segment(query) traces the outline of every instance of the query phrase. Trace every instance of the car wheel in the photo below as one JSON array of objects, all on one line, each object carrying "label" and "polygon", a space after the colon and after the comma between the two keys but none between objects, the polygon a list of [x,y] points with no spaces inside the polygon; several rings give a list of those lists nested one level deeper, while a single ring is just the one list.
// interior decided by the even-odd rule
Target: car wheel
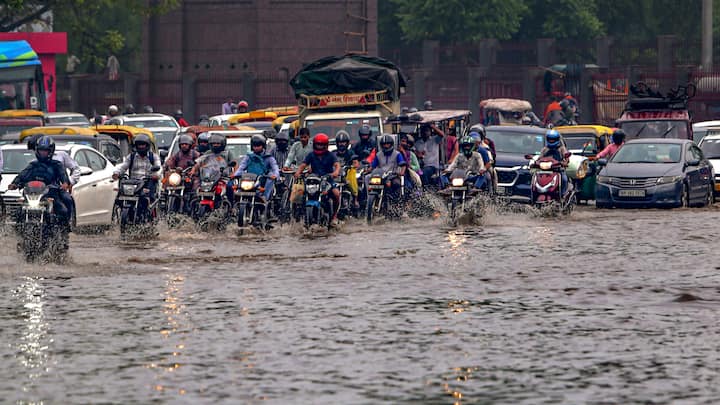
[{"label": "car wheel", "polygon": [[689,207],[689,192],[687,184],[683,182],[683,184],[680,197],[680,207]]},{"label": "car wheel", "polygon": [[714,187],[712,183],[709,183],[704,203],[704,206],[709,207],[713,205],[714,203]]}]

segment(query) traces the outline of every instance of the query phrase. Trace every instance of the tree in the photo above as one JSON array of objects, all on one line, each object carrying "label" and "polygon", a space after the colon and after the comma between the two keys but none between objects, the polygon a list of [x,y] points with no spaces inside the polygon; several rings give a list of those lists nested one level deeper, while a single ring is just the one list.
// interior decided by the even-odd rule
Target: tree
[{"label": "tree", "polygon": [[486,38],[508,39],[519,30],[522,18],[529,11],[525,0],[485,0],[481,2],[474,0],[425,0],[420,2],[415,0],[390,0],[397,8],[397,16],[405,41],[421,41],[427,39],[434,39],[449,42],[471,42]]},{"label": "tree", "polygon": [[515,37],[526,39],[544,38],[567,39],[592,39],[605,34],[605,25],[598,17],[596,0],[527,0],[530,11],[522,21],[521,29]]}]

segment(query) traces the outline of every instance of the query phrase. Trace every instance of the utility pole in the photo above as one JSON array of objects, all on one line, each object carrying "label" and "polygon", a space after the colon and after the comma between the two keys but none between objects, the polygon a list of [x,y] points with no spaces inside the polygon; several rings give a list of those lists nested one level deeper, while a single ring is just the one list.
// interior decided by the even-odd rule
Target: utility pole
[{"label": "utility pole", "polygon": [[704,72],[712,71],[713,67],[713,0],[702,0],[702,13],[701,17],[702,31],[702,47],[701,64]]}]

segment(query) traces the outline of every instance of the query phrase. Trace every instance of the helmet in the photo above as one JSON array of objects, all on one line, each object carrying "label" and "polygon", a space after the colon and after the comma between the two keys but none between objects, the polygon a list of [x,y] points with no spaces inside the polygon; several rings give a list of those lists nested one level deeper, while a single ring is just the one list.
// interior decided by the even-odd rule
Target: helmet
[{"label": "helmet", "polygon": [[135,108],[133,104],[130,103],[125,106],[124,114],[135,114]]},{"label": "helmet", "polygon": [[394,141],[392,136],[386,134],[380,137],[379,143],[382,149],[385,154],[390,154],[394,149]]},{"label": "helmet", "polygon": [[546,131],[546,146],[549,148],[554,149],[559,147],[560,145],[560,135],[558,131],[553,129]]},{"label": "helmet", "polygon": [[182,117],[183,115],[183,113],[181,109],[179,109],[174,113],[174,117]]},{"label": "helmet", "polygon": [[428,100],[424,102],[423,107],[424,110],[432,110],[433,104],[432,106],[432,101]]},{"label": "helmet", "polygon": [[226,138],[224,135],[215,133],[211,135],[209,139],[210,148],[214,154],[218,154],[224,151],[226,146]]},{"label": "helmet", "polygon": [[153,108],[149,105],[145,105],[143,108],[143,113],[152,113],[154,112]]},{"label": "helmet", "polygon": [[108,113],[111,114],[115,114],[119,113],[119,109],[118,106],[113,104],[108,107]]},{"label": "helmet", "polygon": [[[151,141],[149,136],[142,133],[138,135],[133,139],[133,143],[135,147],[137,152],[142,156],[146,155],[148,152],[150,147]],[[141,144],[145,144],[147,146],[144,148],[138,149],[137,147]]]},{"label": "helmet", "polygon": [[179,137],[178,144],[179,145],[187,144],[191,146],[194,144],[193,138],[189,135],[182,135]]},{"label": "helmet", "polygon": [[349,146],[350,142],[350,138],[348,133],[345,130],[341,130],[336,133],[335,142],[338,151],[343,152],[345,152]]},{"label": "helmet", "polygon": [[409,134],[407,134],[405,138],[406,138],[408,145],[412,147],[413,145],[414,147],[415,140],[413,136]]},{"label": "helmet", "polygon": [[244,100],[241,100],[237,105],[238,108],[248,108],[249,106],[248,102]]},{"label": "helmet", "polygon": [[198,145],[197,148],[198,152],[203,153],[205,153],[208,149],[209,151],[209,141],[210,135],[206,132],[202,132],[204,133],[199,134],[197,138]]},{"label": "helmet", "polygon": [[409,113],[413,113],[418,112],[418,109],[416,107],[412,107],[411,109],[410,107]]},{"label": "helmet", "polygon": [[472,153],[473,149],[475,145],[475,139],[469,136],[468,136],[461,138],[460,144],[460,148],[463,153],[464,154],[469,157]]},{"label": "helmet", "polygon": [[35,150],[37,141],[41,135],[33,135],[27,138],[27,149],[30,150]]},{"label": "helmet", "polygon": [[365,137],[367,138],[363,138],[367,140],[371,135],[371,128],[367,125],[363,125],[358,131],[358,136],[361,138]]},{"label": "helmet", "polygon": [[[35,149],[35,153],[36,157],[39,162],[47,162],[51,160],[53,155],[55,151],[55,142],[51,137],[47,136],[42,136],[37,139]],[[39,151],[48,151],[48,156],[41,156]]]},{"label": "helmet", "polygon": [[313,149],[315,154],[322,154],[328,150],[329,139],[327,135],[323,133],[318,133],[313,139]]},{"label": "helmet", "polygon": [[251,137],[251,147],[260,146],[262,146],[264,150],[266,147],[266,139],[263,135],[256,134]]},{"label": "helmet", "polygon": [[612,137],[612,142],[618,145],[622,144],[626,136],[626,135],[623,130],[619,129],[617,129],[613,132]]},{"label": "helmet", "polygon": [[282,131],[275,136],[275,141],[282,141],[289,142],[289,135],[286,131]]}]

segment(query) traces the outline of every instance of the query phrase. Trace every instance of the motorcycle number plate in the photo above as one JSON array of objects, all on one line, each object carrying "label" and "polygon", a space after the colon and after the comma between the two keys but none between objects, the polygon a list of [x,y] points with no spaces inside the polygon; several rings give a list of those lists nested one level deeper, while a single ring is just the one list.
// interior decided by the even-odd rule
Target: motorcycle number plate
[{"label": "motorcycle number plate", "polygon": [[641,197],[639,198],[645,197],[647,191],[643,190],[619,190],[618,192],[618,196],[621,197],[634,197],[636,198]]},{"label": "motorcycle number plate", "polygon": [[138,197],[133,197],[122,196],[118,197],[118,200],[123,201],[137,201],[138,199]]},{"label": "motorcycle number plate", "polygon": [[506,188],[504,187],[498,186],[497,189],[497,194],[500,195],[505,195],[506,193]]}]

